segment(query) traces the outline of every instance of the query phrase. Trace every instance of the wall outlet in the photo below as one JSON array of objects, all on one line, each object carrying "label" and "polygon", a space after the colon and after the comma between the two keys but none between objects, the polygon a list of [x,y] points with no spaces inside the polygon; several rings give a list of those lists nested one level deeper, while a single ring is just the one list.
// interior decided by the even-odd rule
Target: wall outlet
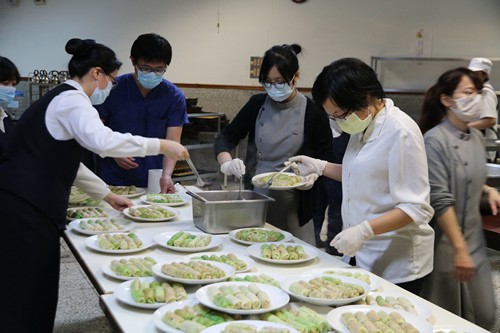
[{"label": "wall outlet", "polygon": [[46,0],[33,0],[34,4],[37,5],[44,5],[46,4]]}]

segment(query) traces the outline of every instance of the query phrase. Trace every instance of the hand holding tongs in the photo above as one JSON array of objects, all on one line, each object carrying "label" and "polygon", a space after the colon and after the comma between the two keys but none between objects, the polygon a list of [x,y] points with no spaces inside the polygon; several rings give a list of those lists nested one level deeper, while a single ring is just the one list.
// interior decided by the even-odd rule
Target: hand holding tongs
[{"label": "hand holding tongs", "polygon": [[261,187],[265,188],[269,188],[272,184],[273,181],[275,177],[289,169],[294,165],[296,165],[296,163],[294,162],[292,162],[278,172],[273,175],[266,184],[265,182]]}]

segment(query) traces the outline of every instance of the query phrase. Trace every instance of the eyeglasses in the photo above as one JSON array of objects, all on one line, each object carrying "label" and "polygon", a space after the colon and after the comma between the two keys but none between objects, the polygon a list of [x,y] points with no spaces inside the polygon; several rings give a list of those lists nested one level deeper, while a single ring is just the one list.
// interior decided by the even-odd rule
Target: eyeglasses
[{"label": "eyeglasses", "polygon": [[151,73],[153,72],[158,75],[162,75],[166,72],[167,68],[167,66],[165,67],[159,67],[153,68],[149,66],[142,66],[136,65],[136,67],[139,71],[147,73]]},{"label": "eyeglasses", "polygon": [[329,119],[334,120],[343,120],[352,112],[350,111],[343,111],[343,113],[339,116],[335,116],[325,111],[326,112]]},{"label": "eyeglasses", "polygon": [[259,82],[266,88],[271,88],[271,86],[275,86],[278,89],[282,89],[284,88],[286,84],[291,84],[293,81],[295,76],[295,74],[289,82],[285,81],[275,82],[271,82],[265,81]]}]

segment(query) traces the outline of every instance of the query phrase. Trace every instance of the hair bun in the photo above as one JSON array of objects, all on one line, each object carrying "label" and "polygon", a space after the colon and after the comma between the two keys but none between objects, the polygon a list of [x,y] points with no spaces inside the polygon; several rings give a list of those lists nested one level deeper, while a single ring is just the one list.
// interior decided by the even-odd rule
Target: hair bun
[{"label": "hair bun", "polygon": [[68,41],[65,47],[66,52],[69,54],[76,56],[80,56],[84,55],[96,44],[95,41],[96,40],[88,39],[83,40],[78,38],[73,38]]}]

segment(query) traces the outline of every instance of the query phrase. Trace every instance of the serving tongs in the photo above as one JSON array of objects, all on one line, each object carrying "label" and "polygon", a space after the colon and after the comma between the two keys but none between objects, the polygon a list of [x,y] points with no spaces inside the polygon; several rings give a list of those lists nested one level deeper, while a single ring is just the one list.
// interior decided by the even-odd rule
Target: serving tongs
[{"label": "serving tongs", "polygon": [[221,190],[222,188],[220,184],[211,182],[206,182],[202,179],[192,161],[189,157],[186,161],[189,166],[193,172],[197,180],[196,185],[201,188],[204,188],[210,190]]},{"label": "serving tongs", "polygon": [[265,183],[260,187],[264,188],[268,188],[273,185],[272,184],[275,177],[284,172],[288,170],[293,166],[297,164],[294,162],[292,162],[282,169],[276,173]]}]

